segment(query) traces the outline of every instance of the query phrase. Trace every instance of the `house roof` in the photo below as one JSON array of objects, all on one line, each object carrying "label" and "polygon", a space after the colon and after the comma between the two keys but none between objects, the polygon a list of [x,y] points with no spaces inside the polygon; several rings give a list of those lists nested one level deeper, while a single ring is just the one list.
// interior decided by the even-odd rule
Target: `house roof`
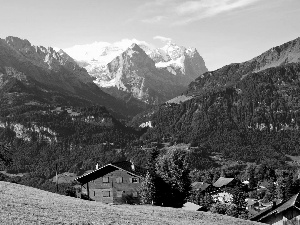
[{"label": "house roof", "polygon": [[219,188],[224,186],[228,184],[234,180],[234,178],[229,178],[221,177],[212,185]]},{"label": "house roof", "polygon": [[195,190],[199,190],[203,191],[205,190],[210,186],[212,185],[204,182],[194,182],[190,185],[192,185],[192,189]]},{"label": "house roof", "polygon": [[292,207],[293,207],[299,210],[300,212],[300,207],[299,209],[300,203],[300,197],[299,193],[290,198],[290,199],[277,205],[278,206],[268,208],[257,215],[253,216],[255,217],[250,218],[250,220],[255,221],[260,221],[265,218],[274,214],[278,214]]},{"label": "house roof", "polygon": [[140,177],[144,177],[146,170],[143,168],[139,167],[135,165],[133,170],[132,165],[132,163],[127,161],[123,161],[121,162],[111,163],[104,166],[98,169],[92,171],[76,178],[75,180],[83,184],[88,182],[91,180],[97,179],[99,177],[103,176],[108,173],[112,172],[119,169],[125,171],[134,176]]}]

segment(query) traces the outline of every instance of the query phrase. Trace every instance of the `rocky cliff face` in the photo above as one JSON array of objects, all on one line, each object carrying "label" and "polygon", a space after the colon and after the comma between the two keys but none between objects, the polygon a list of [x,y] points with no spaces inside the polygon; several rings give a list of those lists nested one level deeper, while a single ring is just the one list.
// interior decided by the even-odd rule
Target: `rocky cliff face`
[{"label": "rocky cliff face", "polygon": [[14,68],[15,71],[18,71],[35,80],[44,84],[55,86],[73,92],[75,92],[74,86],[81,86],[81,83],[87,84],[92,83],[92,79],[87,72],[87,71],[78,66],[73,59],[65,53],[59,52],[61,53],[56,52],[52,47],[46,48],[42,46],[34,46],[27,40],[23,40],[19,38],[10,36],[5,39],[1,39],[0,42],[2,54],[1,55],[2,62],[0,66],[7,71],[6,67]]},{"label": "rocky cliff face", "polygon": [[113,87],[123,92],[132,94],[131,95],[135,98],[149,104],[155,104],[163,102],[183,91],[186,88],[177,81],[175,77],[167,71],[156,68],[155,63],[137,44],[132,44],[127,50],[107,64],[106,68],[97,78],[94,82],[100,86],[105,90],[109,92]]},{"label": "rocky cliff face", "polygon": [[[144,43],[133,43],[129,48],[122,46],[117,46],[113,45],[100,48],[98,55],[92,54],[87,50],[86,55],[94,55],[88,59],[82,60],[78,63],[86,68],[89,74],[95,78],[94,82],[105,91],[116,97],[120,97],[124,99],[128,99],[132,98],[137,99],[147,104],[154,104],[163,102],[168,100],[183,92],[187,87],[189,83],[202,74],[207,71],[204,61],[196,49],[181,47],[173,43],[169,43],[165,47],[155,49]],[[74,50],[66,50],[75,55]]]},{"label": "rocky cliff face", "polygon": [[187,48],[179,46],[173,43],[170,43],[160,49],[155,49],[151,54],[150,52],[150,57],[156,62],[156,66],[160,68],[164,68],[173,74],[177,76],[181,76],[185,78],[183,83],[186,85],[204,73],[208,71],[206,67],[203,59],[195,48]]},{"label": "rocky cliff face", "polygon": [[67,53],[61,50],[57,52],[51,47],[47,48],[40,46],[34,46],[27,40],[23,40],[16,37],[8,37],[5,39],[0,39],[0,103],[9,107],[15,104],[23,104],[30,101],[52,104],[60,104],[85,106],[97,104],[106,106],[109,109],[120,115],[131,115],[141,111],[141,108],[135,108],[117,99],[102,91],[98,86],[93,83],[93,79],[84,68],[80,67]]}]

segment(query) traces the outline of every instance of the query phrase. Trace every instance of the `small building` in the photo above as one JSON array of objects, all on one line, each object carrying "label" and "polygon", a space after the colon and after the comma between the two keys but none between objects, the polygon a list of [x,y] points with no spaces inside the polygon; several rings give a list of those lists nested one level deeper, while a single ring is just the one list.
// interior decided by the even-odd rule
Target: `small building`
[{"label": "small building", "polygon": [[124,203],[124,199],[127,197],[131,197],[131,201],[138,201],[138,194],[145,171],[143,168],[136,166],[130,162],[124,161],[120,162],[108,164],[89,173],[83,175],[75,179],[77,181],[81,184],[81,195],[86,195],[88,199],[99,201],[105,203]]},{"label": "small building", "polygon": [[242,185],[242,182],[234,178],[229,178],[221,177],[212,185],[215,187],[220,189],[223,188],[230,187],[232,188],[239,185]]},{"label": "small building", "polygon": [[251,218],[250,219],[250,220],[268,224],[284,225],[291,224],[300,224],[300,198],[299,193],[292,197],[288,200],[277,205],[273,204],[274,205],[270,207],[256,215]]},{"label": "small building", "polygon": [[216,191],[218,189],[216,188],[212,185],[204,182],[194,182],[190,185],[192,186],[192,190],[194,191],[198,191],[204,193],[212,193]]}]

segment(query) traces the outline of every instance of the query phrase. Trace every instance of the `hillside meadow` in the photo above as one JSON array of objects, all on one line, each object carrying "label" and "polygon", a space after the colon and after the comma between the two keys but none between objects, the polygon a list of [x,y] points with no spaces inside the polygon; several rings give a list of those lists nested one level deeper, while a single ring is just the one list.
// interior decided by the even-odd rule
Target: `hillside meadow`
[{"label": "hillside meadow", "polygon": [[179,224],[192,224],[219,225],[224,224],[237,225],[243,225],[260,224],[252,222],[221,215],[202,212],[192,212],[179,209],[168,208],[138,205],[110,205],[73,198],[44,191],[21,185],[0,181],[0,224],[78,224],[82,225],[93,224]]}]

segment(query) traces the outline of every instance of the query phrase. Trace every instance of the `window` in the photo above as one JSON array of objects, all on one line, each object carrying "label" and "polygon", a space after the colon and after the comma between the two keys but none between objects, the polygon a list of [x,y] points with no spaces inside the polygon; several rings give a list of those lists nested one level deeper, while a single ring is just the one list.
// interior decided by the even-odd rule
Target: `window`
[{"label": "window", "polygon": [[103,197],[110,197],[110,191],[103,191],[102,194]]},{"label": "window", "polygon": [[116,183],[122,183],[123,182],[123,178],[121,177],[117,177],[116,179]]},{"label": "window", "polygon": [[103,183],[109,183],[109,177],[103,177]]},{"label": "window", "polygon": [[123,193],[125,193],[125,191],[117,191],[117,197],[122,197]]},{"label": "window", "polygon": [[133,197],[138,197],[138,196],[137,192],[133,192]]},{"label": "window", "polygon": [[139,183],[139,182],[138,178],[131,178],[131,183]]}]

